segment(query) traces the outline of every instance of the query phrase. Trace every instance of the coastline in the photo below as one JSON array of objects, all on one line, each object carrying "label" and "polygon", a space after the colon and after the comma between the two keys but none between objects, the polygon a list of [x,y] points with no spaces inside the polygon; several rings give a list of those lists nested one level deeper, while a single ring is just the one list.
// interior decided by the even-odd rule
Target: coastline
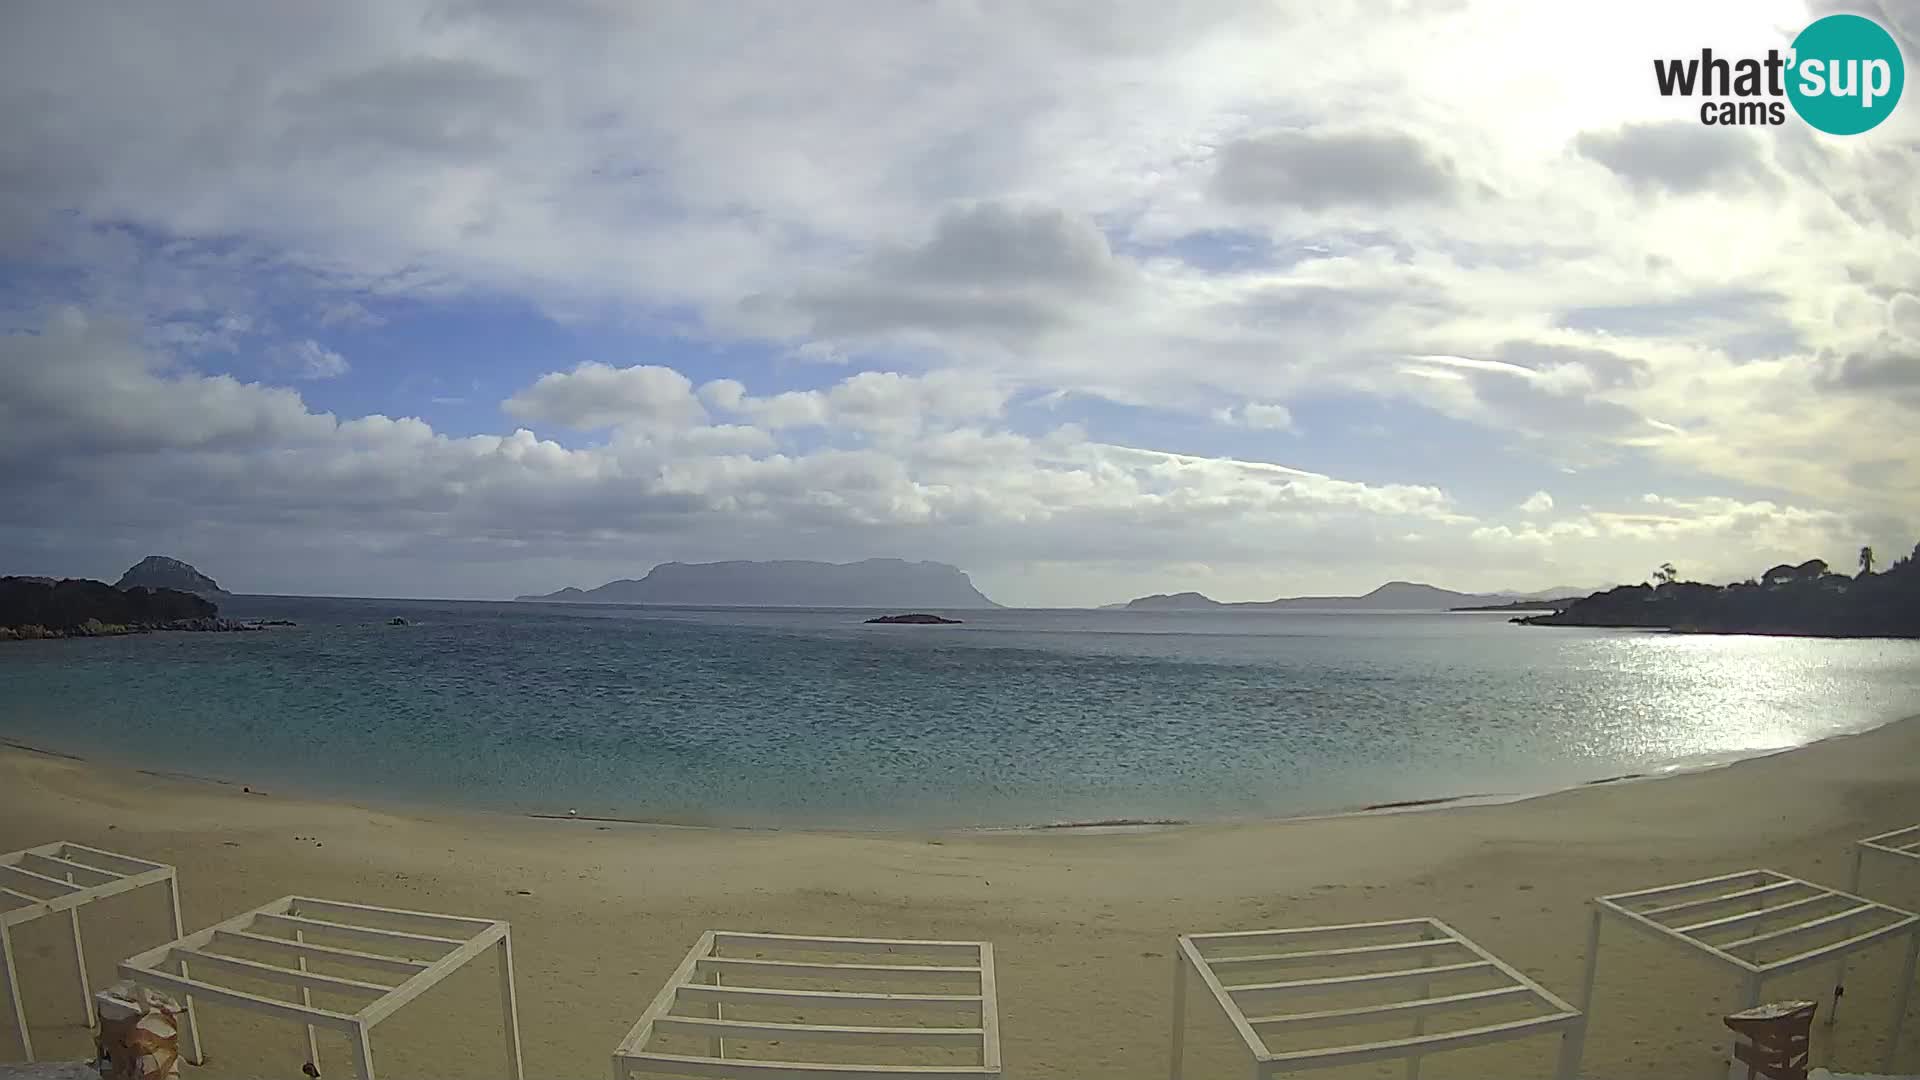
[{"label": "coastline", "polygon": [[[1425,812],[1524,802],[1587,788],[1680,777],[1783,754],[1920,719],[1920,714],[1893,718],[1833,733],[1797,746],[1718,756],[1706,761],[1677,761],[1636,771],[1530,790],[1470,792],[1405,797],[1375,803],[1342,805],[1270,815],[1241,815],[1213,818],[1149,817],[1044,820],[1014,824],[949,823],[801,825],[734,823],[705,820],[526,810],[402,799],[374,799],[310,789],[275,787],[284,797],[302,802],[408,815],[454,814],[517,819],[583,822],[736,832],[815,833],[832,835],[983,834],[1129,829],[1165,829],[1263,824]],[[115,755],[56,749],[0,735],[0,756],[10,752],[44,755],[109,769],[128,769],[148,776],[233,788],[257,796],[273,794],[257,781],[235,776],[141,767]]]},{"label": "coastline", "polygon": [[[242,788],[0,748],[0,851],[62,838],[175,863],[189,930],[287,893],[511,919],[528,1075],[591,1076],[693,939],[708,928],[993,941],[1000,955],[1002,1019],[1009,1076],[1164,1077],[1171,947],[1176,933],[1436,915],[1566,997],[1579,994],[1588,897],[1761,866],[1844,887],[1852,839],[1920,821],[1920,716],[1779,753],[1645,782],[1598,783],[1513,802],[1275,821],[1051,830],[845,833],[721,829],[543,819],[464,809],[411,813],[245,792]],[[1585,1069],[1590,1076],[1719,1079],[1726,1040],[1718,1017],[1739,1005],[1740,987],[1712,965],[1609,927]],[[417,1016],[398,1018],[382,1049],[382,1071],[404,1076],[483,1074],[499,1052],[490,1035],[463,1046],[450,1018],[494,1012],[490,972],[447,984]],[[1897,949],[1866,952],[1851,968],[1847,1013],[1836,1027],[1815,1026],[1815,1063],[1858,1068],[1880,1060]],[[63,1005],[72,977],[63,926],[35,925],[16,936],[37,1046],[84,1057],[88,1037]],[[208,1080],[299,1072],[298,1029],[223,1012],[210,1021]],[[132,899],[88,922],[88,958],[97,986],[110,982],[113,960],[154,942],[162,904]],[[1435,1077],[1546,1074],[1553,1047],[1526,1041],[1429,1063]],[[1195,999],[1189,1073],[1208,1076],[1239,1067],[1224,1026]],[[1896,906],[1920,907],[1920,876],[1877,867],[1861,891]],[[1770,983],[1771,997],[1819,997],[1830,971]],[[1913,1019],[1900,1064],[1920,1067]],[[343,1048],[322,1044],[337,1070]]]}]

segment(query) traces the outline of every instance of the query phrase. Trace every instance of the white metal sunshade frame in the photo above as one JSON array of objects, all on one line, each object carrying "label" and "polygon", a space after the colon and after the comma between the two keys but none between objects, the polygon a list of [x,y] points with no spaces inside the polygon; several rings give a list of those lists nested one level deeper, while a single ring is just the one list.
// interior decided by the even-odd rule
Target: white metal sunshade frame
[{"label": "white metal sunshade frame", "polygon": [[[1175,959],[1170,1077],[1179,1080],[1183,1074],[1185,1013],[1189,972],[1200,979],[1247,1046],[1256,1080],[1296,1071],[1396,1059],[1407,1060],[1409,1080],[1417,1079],[1424,1055],[1555,1033],[1562,1039],[1555,1076],[1567,1080],[1577,1075],[1584,1044],[1585,1020],[1582,1013],[1442,921],[1425,917],[1369,923],[1180,935]],[[1413,1036],[1278,1052],[1268,1049],[1263,1032],[1408,1020],[1415,1022]],[[1248,1016],[1247,1001],[1403,984],[1417,988],[1417,995],[1384,1003],[1346,1008],[1276,1012],[1263,1008]],[[1539,1015],[1498,1023],[1428,1032],[1428,1018],[1490,1005],[1522,1002],[1543,1010]],[[1404,956],[1405,965],[1384,971],[1368,969],[1303,979],[1246,981],[1234,968],[1268,971],[1297,965],[1339,970]],[[1465,974],[1496,978],[1498,985],[1468,992],[1430,996],[1432,981]],[[1272,947],[1277,951],[1245,955],[1208,956],[1207,947],[1227,943]],[[1341,944],[1388,935],[1412,935],[1385,943]]]},{"label": "white metal sunshade frame", "polygon": [[1870,854],[1920,865],[1920,823],[1884,833],[1855,842],[1849,891],[1856,893],[1860,891],[1864,858]]},{"label": "white metal sunshade frame", "polygon": [[[305,1026],[307,1059],[318,1067],[315,1028],[326,1028],[344,1033],[351,1043],[358,1080],[375,1080],[371,1041],[373,1027],[468,963],[497,949],[508,1080],[523,1080],[509,923],[502,920],[395,909],[289,895],[120,962],[121,976],[186,996],[194,1062],[204,1062],[198,1025],[191,1021],[194,997],[291,1021]],[[266,997],[212,981],[220,974],[278,983],[298,992],[293,1002]],[[375,975],[348,977],[308,971],[308,958],[395,977],[399,982],[377,981]],[[314,991],[365,999],[366,1004],[351,1013],[313,1006]],[[221,947],[276,951],[292,957],[292,967],[222,954]]]},{"label": "white metal sunshade frame", "polygon": [[62,912],[67,914],[72,934],[76,969],[88,1027],[96,1022],[79,919],[79,909],[90,903],[150,885],[166,883],[173,936],[182,934],[176,872],[173,866],[66,842],[56,842],[0,855],[0,966],[4,966],[6,986],[25,1061],[32,1063],[35,1058],[21,994],[12,939],[13,927]]},{"label": "white metal sunshade frame", "polygon": [[[1909,939],[1893,1014],[1885,1069],[1892,1071],[1920,950],[1920,916],[1880,903],[1771,870],[1758,869],[1594,898],[1590,925],[1582,1006],[1590,1011],[1596,977],[1601,923],[1609,915],[1644,933],[1683,946],[1736,972],[1744,979],[1746,1008],[1759,1005],[1765,981],[1833,959],[1843,974],[1846,955],[1904,934]],[[1761,947],[1774,948],[1804,938],[1817,939],[1834,932],[1847,935],[1767,961],[1740,954]],[[1841,990],[1837,973],[1835,1006]],[[1852,933],[1863,922],[1869,928]]]},{"label": "white metal sunshade frame", "polygon": [[[649,1074],[766,1080],[979,1080],[1002,1076],[993,946],[988,942],[816,937],[709,930],[702,935],[611,1056],[614,1080]],[[727,1057],[725,1039],[804,1040],[871,1046],[897,1045],[977,1048],[976,1064],[928,1065],[853,1064]],[[958,1009],[975,1012],[972,1022],[961,1025],[859,1026],[728,1020],[724,1015],[727,1004],[938,1012]],[[648,1048],[658,1032],[707,1035],[707,1055],[671,1054]],[[747,980],[757,974],[831,981],[836,989],[779,989],[751,985]],[[904,992],[900,989],[956,980],[973,983],[973,993]],[[807,955],[846,952],[854,962],[820,962],[775,958],[766,954]],[[672,1009],[682,1001],[707,1005],[710,1016],[674,1016]],[[903,953],[940,963],[879,963]]]},{"label": "white metal sunshade frame", "polygon": [[[1870,854],[1895,860],[1905,860],[1920,867],[1920,825],[1914,825],[1855,841],[1848,891],[1854,894],[1860,894],[1865,857]],[[1844,992],[1846,956],[1843,952],[1836,963],[1834,999],[1826,1020],[1830,1024],[1835,1021],[1840,1000]]]}]

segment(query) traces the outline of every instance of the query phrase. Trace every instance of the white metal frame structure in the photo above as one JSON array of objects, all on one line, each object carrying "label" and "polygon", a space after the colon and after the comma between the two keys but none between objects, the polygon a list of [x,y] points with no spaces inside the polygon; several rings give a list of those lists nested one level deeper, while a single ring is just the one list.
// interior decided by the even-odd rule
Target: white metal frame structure
[{"label": "white metal frame structure", "polygon": [[1763,985],[1767,980],[1834,959],[1844,968],[1845,955],[1903,934],[1909,939],[1891,1023],[1886,1068],[1892,1070],[1920,951],[1920,916],[1771,870],[1759,869],[1594,898],[1582,1006],[1590,1011],[1597,969],[1602,918],[1609,915],[1654,937],[1680,944],[1733,970],[1744,978],[1746,1008],[1760,1004]]},{"label": "white metal frame structure", "polygon": [[[1562,1039],[1555,1077],[1570,1080],[1577,1075],[1584,1044],[1585,1020],[1582,1013],[1442,921],[1425,917],[1372,923],[1181,935],[1175,957],[1170,1077],[1179,1080],[1183,1074],[1188,972],[1199,978],[1243,1040],[1251,1056],[1254,1080],[1297,1071],[1394,1059],[1406,1059],[1408,1080],[1417,1080],[1423,1055],[1555,1033]],[[1412,1020],[1411,1036],[1275,1051],[1267,1040],[1279,1034]],[[1290,998],[1396,989],[1412,986],[1413,995],[1343,1008],[1288,1008],[1274,1003]],[[1520,1018],[1428,1031],[1429,1018],[1497,1007],[1531,1013]],[[1470,989],[1433,995],[1435,982],[1464,979],[1483,984]],[[1286,978],[1286,968],[1314,968],[1312,978]]]},{"label": "white metal frame structure", "polygon": [[96,1021],[80,926],[79,909],[92,902],[153,884],[166,883],[173,936],[181,934],[180,910],[175,869],[169,865],[66,842],[56,842],[0,855],[0,959],[25,1060],[32,1063],[35,1059],[19,984],[12,935],[14,926],[65,911],[72,933],[76,969],[88,1027]]},{"label": "white metal frame structure", "polygon": [[[1855,842],[1848,892],[1856,894],[1861,892],[1864,859],[1869,853],[1899,859],[1911,860],[1916,866],[1920,866],[1920,825],[1914,825],[1873,836]],[[1843,995],[1847,958],[1843,952],[1836,963],[1834,998],[1825,1021],[1831,1025],[1837,1018],[1837,1009]]]},{"label": "white metal frame structure", "polygon": [[[375,1080],[371,1041],[373,1027],[488,949],[497,950],[508,1078],[523,1080],[509,923],[502,920],[385,908],[290,895],[120,962],[120,976],[187,996],[189,1017],[194,997],[285,1019],[305,1026],[308,1061],[319,1067],[315,1028],[338,1030],[350,1039],[358,1080]],[[278,1000],[213,981],[220,975],[289,987],[298,992],[295,1001]],[[351,1002],[358,1008],[328,1008],[313,1004],[315,993]],[[194,1061],[204,1062],[197,1023],[189,1023]],[[246,952],[290,958],[292,966],[246,958]],[[372,972],[400,980],[378,982]],[[334,974],[332,970],[353,970],[353,976]],[[310,963],[331,969],[310,971]]]},{"label": "white metal frame structure", "polygon": [[[993,948],[986,942],[813,937],[708,930],[699,939],[612,1055],[614,1080],[649,1074],[764,1080],[989,1080],[1002,1075]],[[775,1060],[728,1054],[728,1040],[755,1042],[819,1041],[864,1047],[900,1046],[964,1051],[971,1063],[925,1064]],[[824,1024],[738,1018],[741,1011],[764,1011],[769,1005],[786,1009],[832,1009],[912,1017],[916,1024]],[[658,1047],[661,1035],[706,1037],[706,1054],[668,1052]],[[964,1018],[960,1025],[928,1023],[957,1013]],[[701,1009],[704,1015],[675,1014],[680,1005]]]},{"label": "white metal frame structure", "polygon": [[1849,890],[1856,893],[1860,891],[1864,857],[1870,853],[1908,861],[1920,866],[1920,823],[1884,833],[1855,842]]}]

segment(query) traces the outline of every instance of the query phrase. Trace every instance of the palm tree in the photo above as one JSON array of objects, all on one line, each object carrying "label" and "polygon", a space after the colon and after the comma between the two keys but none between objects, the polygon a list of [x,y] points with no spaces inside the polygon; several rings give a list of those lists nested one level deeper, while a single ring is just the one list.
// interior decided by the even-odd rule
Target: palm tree
[{"label": "palm tree", "polygon": [[1859,549],[1858,558],[1861,576],[1872,576],[1875,558],[1872,546],[1864,546]]}]

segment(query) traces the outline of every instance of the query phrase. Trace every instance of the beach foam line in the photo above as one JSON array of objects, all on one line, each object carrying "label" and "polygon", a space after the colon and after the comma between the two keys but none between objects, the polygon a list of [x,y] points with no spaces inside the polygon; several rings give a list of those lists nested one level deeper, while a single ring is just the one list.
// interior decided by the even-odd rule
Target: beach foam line
[{"label": "beach foam line", "polygon": [[53,750],[9,739],[0,738],[0,746],[30,753],[80,762],[88,760],[82,756]]}]

